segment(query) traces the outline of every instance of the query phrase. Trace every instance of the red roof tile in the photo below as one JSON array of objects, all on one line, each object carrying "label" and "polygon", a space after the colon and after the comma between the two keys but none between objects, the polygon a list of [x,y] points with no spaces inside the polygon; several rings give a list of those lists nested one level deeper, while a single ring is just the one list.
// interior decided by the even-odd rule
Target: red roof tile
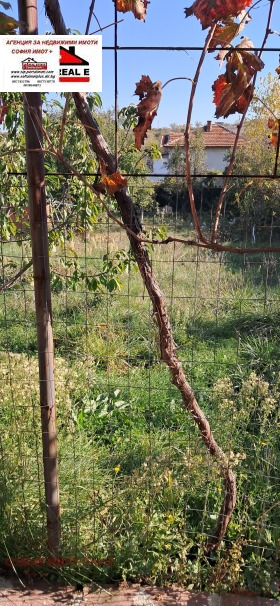
[{"label": "red roof tile", "polygon": [[[232,131],[221,125],[217,123],[212,123],[209,131],[205,129],[208,127],[203,127],[203,131],[202,134],[205,147],[224,147],[228,148],[233,146],[235,139],[235,135]],[[184,146],[184,133],[170,133],[162,137],[162,146],[167,147]],[[238,144],[239,146],[243,144],[244,139],[240,138]]]}]

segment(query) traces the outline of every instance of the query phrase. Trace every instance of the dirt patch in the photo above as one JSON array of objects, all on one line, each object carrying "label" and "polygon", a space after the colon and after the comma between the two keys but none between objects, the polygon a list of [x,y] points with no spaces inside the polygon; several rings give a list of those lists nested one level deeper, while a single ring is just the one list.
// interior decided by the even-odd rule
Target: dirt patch
[{"label": "dirt patch", "polygon": [[239,606],[276,606],[279,602],[265,598],[254,596],[230,594],[221,595],[191,592],[178,588],[171,587],[161,588],[135,585],[116,587],[110,587],[100,590],[86,587],[83,591],[76,591],[71,587],[65,587],[57,585],[52,585],[45,582],[36,583],[32,586],[23,587],[17,582],[1,578],[0,583],[0,600],[1,606],[55,606],[59,605],[70,606],[103,606],[107,605],[114,606]]}]

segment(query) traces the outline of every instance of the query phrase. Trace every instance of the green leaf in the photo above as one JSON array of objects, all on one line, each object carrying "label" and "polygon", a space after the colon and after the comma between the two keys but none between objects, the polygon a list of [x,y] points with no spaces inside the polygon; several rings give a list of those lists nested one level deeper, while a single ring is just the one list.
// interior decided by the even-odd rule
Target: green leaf
[{"label": "green leaf", "polygon": [[121,401],[115,402],[115,407],[120,410],[128,407],[128,405],[125,401],[119,400]]},{"label": "green leaf", "polygon": [[120,284],[119,282],[116,278],[112,278],[107,282],[106,286],[110,293],[111,292],[115,290],[120,288]]},{"label": "green leaf", "polygon": [[95,92],[89,95],[87,99],[90,109],[93,110],[94,106],[101,108],[102,106],[102,100],[99,94]]}]

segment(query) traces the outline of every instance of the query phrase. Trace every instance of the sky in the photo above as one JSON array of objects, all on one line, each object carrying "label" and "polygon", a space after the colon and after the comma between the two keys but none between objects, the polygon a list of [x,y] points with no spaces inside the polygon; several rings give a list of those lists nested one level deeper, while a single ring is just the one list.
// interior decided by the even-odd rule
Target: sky
[{"label": "sky", "polygon": [[[118,13],[118,46],[177,46],[190,47],[203,45],[207,34],[207,30],[202,31],[200,22],[193,16],[185,18],[184,9],[193,2],[186,0],[150,0],[147,11],[147,17],[144,23],[136,20],[131,13]],[[138,102],[138,97],[134,96],[135,84],[144,75],[149,75],[152,81],[160,80],[164,83],[171,78],[182,77],[193,78],[200,55],[200,51],[192,51],[118,50],[118,102],[119,108]],[[225,70],[215,58],[216,53],[207,54],[200,76],[192,113],[192,124],[199,122],[204,124],[208,120],[215,120],[215,109],[211,87],[216,78]],[[153,124],[156,127],[167,127],[172,123],[185,124],[187,115],[190,90],[190,81],[178,80],[167,85],[156,117]],[[84,34],[88,17],[91,0],[60,0],[60,5],[67,27]],[[266,0],[259,0],[251,12],[252,20],[242,32],[253,41],[255,47],[259,47],[262,43],[270,3]],[[103,82],[101,96],[104,110],[114,106],[114,50],[103,49]],[[260,76],[264,76],[269,72],[275,74],[275,69],[279,65],[280,33],[269,36],[267,46],[276,50],[263,52],[265,67]],[[112,0],[96,0],[94,12],[102,28],[114,22],[114,4]],[[43,0],[38,0],[39,20],[39,33],[44,34],[52,29],[45,14]],[[271,29],[280,32],[280,0],[275,0]],[[102,32],[103,47],[114,45],[114,27],[109,27]],[[90,33],[100,33],[97,21],[93,16]],[[13,17],[17,17],[17,1],[11,1]],[[234,115],[227,120],[235,123],[238,119],[238,115]],[[236,38],[236,44],[241,40]]]}]

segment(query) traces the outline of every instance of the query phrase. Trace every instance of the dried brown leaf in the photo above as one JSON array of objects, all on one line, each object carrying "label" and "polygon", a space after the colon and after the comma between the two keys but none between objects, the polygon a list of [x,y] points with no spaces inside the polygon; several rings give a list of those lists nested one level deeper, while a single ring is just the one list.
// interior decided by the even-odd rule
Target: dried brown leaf
[{"label": "dried brown leaf", "polygon": [[112,195],[118,191],[120,191],[122,188],[127,186],[127,179],[123,177],[120,173],[115,173],[108,175],[104,175],[101,180],[101,183],[105,186],[106,190],[109,195]]},{"label": "dried brown leaf", "polygon": [[231,19],[227,19],[215,28],[215,33],[211,42],[211,51],[215,51],[213,47],[221,46],[223,48],[230,45],[231,41],[237,36],[244,27],[245,23],[238,23]]},{"label": "dried brown leaf", "polygon": [[142,79],[136,85],[136,94],[138,94],[141,100],[137,107],[138,119],[138,123],[134,129],[133,129],[135,137],[135,147],[140,150],[147,135],[147,130],[150,129],[154,118],[157,114],[157,110],[162,96],[162,83],[159,81],[152,83],[149,76],[142,76]]},{"label": "dried brown leaf", "polygon": [[269,135],[269,139],[271,144],[273,145],[276,150],[278,146],[279,131],[279,128],[280,120],[275,119],[273,118],[269,118],[268,121],[268,126],[271,131]]},{"label": "dried brown leaf", "polygon": [[212,23],[222,20],[224,21],[230,17],[237,17],[241,11],[252,4],[252,0],[195,0],[191,7],[185,9],[185,16],[195,15],[200,20],[203,29],[204,29],[212,25]]},{"label": "dried brown leaf", "polygon": [[[217,78],[212,87],[214,94],[214,102],[216,106],[216,117],[225,117],[236,112],[243,113],[247,106],[252,96],[252,88],[251,81],[253,76],[263,68],[263,63],[255,54],[248,51],[239,51],[235,50],[227,54],[227,60],[226,73]],[[245,38],[245,45],[250,46],[251,41]],[[239,45],[244,47],[244,42]]]},{"label": "dried brown leaf", "polygon": [[139,96],[140,100],[142,100],[145,96],[145,95],[150,89],[153,83],[149,76],[142,75],[141,80],[138,82],[136,84],[135,94]]},{"label": "dried brown leaf", "polygon": [[117,11],[125,13],[131,11],[134,15],[137,20],[145,21],[146,16],[147,12],[147,7],[150,2],[147,0],[112,0],[115,4]]}]

